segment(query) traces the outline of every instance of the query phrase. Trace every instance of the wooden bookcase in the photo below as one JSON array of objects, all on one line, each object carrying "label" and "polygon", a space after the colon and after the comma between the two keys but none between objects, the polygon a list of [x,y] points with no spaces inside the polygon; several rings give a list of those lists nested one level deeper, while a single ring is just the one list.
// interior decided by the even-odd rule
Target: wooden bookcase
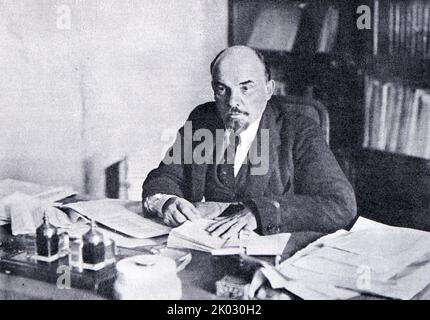
[{"label": "wooden bookcase", "polygon": [[418,104],[418,93],[424,91],[430,93],[430,0],[373,0],[367,2],[374,13],[372,30],[365,34],[362,64],[363,75],[380,83],[383,91],[375,101],[366,79],[363,80],[364,112],[362,147],[355,158],[355,166],[357,175],[356,188],[359,207],[362,214],[391,224],[407,226],[426,230],[430,230],[430,159],[425,150],[430,144],[430,105]]},{"label": "wooden bookcase", "polygon": [[[430,194],[430,161],[396,152],[392,152],[364,147],[366,119],[366,86],[365,79],[368,74],[375,75],[383,81],[395,81],[412,87],[430,88],[430,60],[425,54],[420,56],[416,52],[423,52],[424,44],[412,54],[407,54],[412,44],[396,46],[390,43],[397,36],[395,28],[396,2],[408,3],[415,0],[378,0],[356,1],[326,0],[310,1],[289,1],[229,0],[229,41],[230,45],[242,44],[254,47],[262,51],[270,65],[273,77],[280,85],[278,94],[309,95],[323,103],[329,111],[331,128],[330,137],[331,147],[356,191],[360,214],[388,223],[430,230]],[[324,16],[320,12],[326,12],[329,6],[338,11],[337,33],[330,50],[318,50],[321,40],[321,30],[324,25]],[[301,9],[301,18],[298,26],[280,27],[272,24],[283,22],[282,17],[273,16],[274,11],[282,12],[288,10],[288,6],[295,6]],[[372,16],[372,30],[359,30],[356,26],[357,16],[357,7],[364,4],[370,5],[373,14],[378,9],[378,17]],[[269,24],[269,29],[288,33],[288,28],[297,29],[294,44],[289,40],[284,43],[279,43],[279,39],[271,39],[270,31],[255,30]],[[422,25],[414,33],[405,27],[403,39],[408,35],[414,34],[415,47],[419,38],[430,30]],[[259,21],[266,11],[272,12],[265,24]],[[403,11],[407,14],[406,4],[402,4]],[[255,39],[259,39],[264,44],[260,45]],[[430,44],[430,32],[426,41]],[[295,17],[287,18],[294,22]],[[425,4],[430,0],[421,0]],[[420,20],[426,17],[422,14]],[[375,51],[375,36],[377,47]],[[299,11],[295,8],[291,11]]]}]

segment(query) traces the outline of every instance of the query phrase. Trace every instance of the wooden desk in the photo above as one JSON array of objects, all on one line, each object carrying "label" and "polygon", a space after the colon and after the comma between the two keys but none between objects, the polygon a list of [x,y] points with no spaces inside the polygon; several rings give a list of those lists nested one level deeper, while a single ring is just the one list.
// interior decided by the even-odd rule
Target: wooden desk
[{"label": "wooden desk", "polygon": [[[226,263],[230,272],[232,268],[238,268],[237,259],[229,258],[234,260],[232,264],[228,257],[213,257],[207,253],[197,251],[193,251],[191,263],[182,271],[178,274],[182,282],[183,290],[183,299],[188,300],[201,299],[205,300],[214,299],[221,299],[215,295],[215,282],[220,279],[226,274]],[[0,299],[74,299],[88,300],[97,299],[107,299],[111,298],[111,292],[96,292],[71,288],[73,289],[59,289],[56,285],[28,278],[0,273]],[[285,258],[302,248],[312,241],[318,238],[321,234],[307,232],[309,233],[299,233],[293,234],[284,253]],[[0,241],[5,244],[12,239],[9,228],[0,227]],[[4,251],[0,245],[0,257],[6,253]]]},{"label": "wooden desk", "polygon": [[[215,282],[224,276],[227,264],[230,272],[232,268],[237,268],[236,264],[228,264],[231,262],[218,257],[213,257],[208,253],[192,251],[192,260],[188,266],[178,274],[182,282],[182,299],[187,300],[202,300],[221,299],[215,295]],[[96,293],[91,291],[76,289],[59,289],[53,284],[27,278],[0,273],[0,299],[44,299],[67,300],[92,300],[107,299],[111,298],[111,292],[102,292]],[[293,233],[284,251],[283,258],[287,258],[311,242],[322,236],[322,234],[311,232],[301,232],[299,233]],[[7,229],[0,227],[0,239],[3,243],[11,238],[10,234]],[[430,299],[430,285],[415,299],[426,300]],[[363,296],[358,299],[378,299],[378,298],[367,296]],[[0,257],[5,253],[0,246]]]}]

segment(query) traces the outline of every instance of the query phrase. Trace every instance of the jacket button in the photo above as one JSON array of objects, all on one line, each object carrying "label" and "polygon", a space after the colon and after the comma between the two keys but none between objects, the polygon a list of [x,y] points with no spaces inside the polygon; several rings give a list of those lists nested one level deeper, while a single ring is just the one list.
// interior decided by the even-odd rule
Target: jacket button
[{"label": "jacket button", "polygon": [[280,233],[280,226],[278,225],[269,224],[266,228],[267,232],[272,234],[279,233]]}]

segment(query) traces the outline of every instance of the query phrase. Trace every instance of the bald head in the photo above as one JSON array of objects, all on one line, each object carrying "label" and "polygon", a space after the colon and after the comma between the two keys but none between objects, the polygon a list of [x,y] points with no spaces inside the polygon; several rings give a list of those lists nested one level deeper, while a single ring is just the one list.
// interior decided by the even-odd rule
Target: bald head
[{"label": "bald head", "polygon": [[234,46],[226,49],[220,52],[211,64],[212,84],[216,105],[220,115],[222,116],[226,127],[238,132],[245,130],[252,123],[260,118],[266,106],[267,102],[271,97],[274,91],[275,83],[270,78],[263,56],[253,49],[245,46]]},{"label": "bald head", "polygon": [[235,59],[239,60],[243,63],[250,63],[255,64],[253,63],[260,64],[263,68],[265,77],[267,81],[271,80],[271,76],[270,69],[268,66],[262,53],[252,48],[245,46],[232,46],[220,51],[210,64],[210,71],[212,76],[214,75],[214,71],[217,71],[218,65],[224,58],[231,59]]}]

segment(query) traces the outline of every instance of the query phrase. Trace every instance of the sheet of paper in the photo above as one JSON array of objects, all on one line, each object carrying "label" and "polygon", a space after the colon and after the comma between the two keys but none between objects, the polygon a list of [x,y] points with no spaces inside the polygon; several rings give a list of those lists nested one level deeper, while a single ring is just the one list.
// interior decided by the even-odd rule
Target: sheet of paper
[{"label": "sheet of paper", "polygon": [[346,282],[342,284],[343,287],[352,289],[361,292],[369,294],[374,294],[395,299],[408,300],[412,299],[424,290],[430,284],[430,263],[428,263],[412,270],[404,277],[388,283],[370,280],[370,282],[368,286],[357,287],[357,282]]},{"label": "sheet of paper", "polygon": [[[126,248],[134,248],[144,246],[159,245],[167,242],[167,236],[163,236],[152,238],[145,239],[141,239],[130,237],[114,232],[99,225],[97,230],[100,231],[106,239],[110,239],[114,241],[116,246]],[[82,219],[78,221],[73,223],[67,227],[61,228],[61,232],[64,231],[68,233],[71,238],[81,238],[84,234],[90,230],[90,224],[85,220]]]},{"label": "sheet of paper", "polygon": [[233,255],[237,254],[246,253],[247,255],[264,256],[268,255],[273,256],[278,255],[282,255],[284,249],[291,235],[292,234],[287,233],[283,233],[265,236],[262,236],[252,231],[246,231],[246,233],[241,231],[239,242],[239,246],[229,248],[224,246],[224,247],[211,251],[212,255]]},{"label": "sheet of paper", "polygon": [[293,267],[296,271],[299,270],[299,274],[290,272],[288,277],[272,266],[266,266],[260,270],[265,276],[267,278],[273,289],[278,289],[283,288],[292,293],[304,299],[315,300],[342,299],[350,299],[359,296],[360,294],[354,291],[343,288],[337,288],[334,284],[329,282],[327,278],[323,275],[319,275],[310,272],[306,275],[307,271],[300,270],[300,269]]},{"label": "sheet of paper", "polygon": [[[173,246],[177,247],[181,245],[185,248],[191,248],[189,249],[199,248],[201,250],[210,252],[211,250],[216,249],[223,247],[227,240],[219,237],[212,236],[206,229],[214,221],[205,219],[201,219],[193,222],[187,221],[178,227],[172,229],[169,235],[168,242],[168,246],[175,245]],[[190,246],[194,246],[193,248]]]},{"label": "sheet of paper", "polygon": [[127,209],[125,201],[109,199],[107,200],[85,201],[64,205],[61,207],[73,209],[89,219],[94,220],[99,223],[124,234],[136,238],[145,239],[164,235],[168,234],[171,228],[143,217]]},{"label": "sheet of paper", "polygon": [[385,260],[382,264],[372,265],[376,270],[388,269],[384,278],[389,279],[406,268],[409,264],[426,261],[430,260],[430,255],[428,249],[430,246],[430,233],[422,231],[404,228],[389,227],[385,229],[370,229],[351,232],[348,236],[327,242],[323,245],[334,247],[338,249],[354,253],[363,257],[363,263],[377,262],[376,256]]},{"label": "sheet of paper", "polygon": [[357,270],[363,266],[372,266],[372,273],[374,277],[378,277],[378,279],[385,279],[387,275],[393,271],[391,268],[391,263],[386,257],[380,256],[367,256],[356,254],[330,247],[323,247],[315,251],[314,251],[312,256],[325,260],[328,260],[332,262],[341,262]]},{"label": "sheet of paper", "polygon": [[[321,270],[313,271],[292,265],[284,266],[281,272],[285,277],[295,281],[289,281],[285,283],[285,289],[295,294],[304,299],[349,299],[360,296],[360,293],[355,291],[344,288],[346,283],[349,285],[356,282],[356,273],[348,274],[352,276],[345,279],[345,274],[339,275],[326,273]],[[343,287],[338,287],[339,283],[343,285]]]},{"label": "sheet of paper", "polygon": [[390,226],[385,224],[374,221],[360,216],[354,224],[350,231],[353,232],[361,230],[370,229],[381,229],[390,228]]},{"label": "sheet of paper", "polygon": [[283,233],[264,236],[261,236],[255,233],[250,237],[245,245],[246,249],[246,253],[249,255],[280,255],[282,254],[287,243],[291,235],[290,233]]}]

